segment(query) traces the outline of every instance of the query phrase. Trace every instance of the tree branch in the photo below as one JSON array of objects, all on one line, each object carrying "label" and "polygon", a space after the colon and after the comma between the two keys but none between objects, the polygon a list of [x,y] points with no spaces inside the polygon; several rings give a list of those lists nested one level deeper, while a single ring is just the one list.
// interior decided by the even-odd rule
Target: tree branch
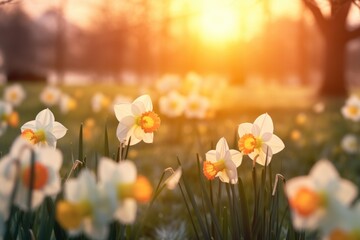
[{"label": "tree branch", "polygon": [[327,26],[327,21],[325,17],[323,15],[320,9],[317,4],[313,1],[309,0],[303,0],[303,2],[305,5],[311,12],[312,13],[319,28],[322,33],[325,34]]}]

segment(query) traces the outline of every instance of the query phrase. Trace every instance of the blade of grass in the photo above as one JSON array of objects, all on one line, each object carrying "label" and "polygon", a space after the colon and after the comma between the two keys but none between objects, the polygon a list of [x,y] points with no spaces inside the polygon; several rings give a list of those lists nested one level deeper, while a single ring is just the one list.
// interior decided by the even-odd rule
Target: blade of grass
[{"label": "blade of grass", "polygon": [[[183,176],[181,179],[181,180],[185,188],[187,195],[194,210],[196,218],[199,224],[200,229],[203,235],[203,238],[208,239],[210,239],[210,235],[209,234],[206,230],[203,220],[201,217],[200,211],[195,201],[193,192],[191,190],[186,180],[185,174],[185,170],[183,173],[184,178]],[[179,158],[177,158],[180,167],[182,165]]]},{"label": "blade of grass", "polygon": [[109,151],[109,141],[108,136],[107,123],[105,123],[104,136],[105,136],[104,139],[104,155],[105,157],[109,157],[110,156]]},{"label": "blade of grass", "polygon": [[249,215],[248,208],[247,200],[246,197],[242,181],[240,177],[238,177],[238,185],[239,199],[239,203],[241,215],[242,223],[243,223],[244,239],[252,239],[251,232]]}]

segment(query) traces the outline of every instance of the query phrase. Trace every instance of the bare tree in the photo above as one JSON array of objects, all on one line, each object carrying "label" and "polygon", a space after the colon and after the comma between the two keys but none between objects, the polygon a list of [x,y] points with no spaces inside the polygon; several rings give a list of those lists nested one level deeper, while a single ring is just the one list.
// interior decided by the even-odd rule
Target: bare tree
[{"label": "bare tree", "polygon": [[316,1],[312,0],[302,0],[306,7],[312,14],[325,42],[324,67],[323,71],[324,71],[322,86],[319,93],[324,96],[343,96],[347,94],[347,90],[346,85],[347,85],[345,73],[346,69],[346,47],[349,42],[360,37],[360,25],[351,30],[347,28],[347,18],[351,6],[353,2],[357,3],[359,1],[345,0],[327,0],[330,6],[330,14],[328,17],[324,15]]}]

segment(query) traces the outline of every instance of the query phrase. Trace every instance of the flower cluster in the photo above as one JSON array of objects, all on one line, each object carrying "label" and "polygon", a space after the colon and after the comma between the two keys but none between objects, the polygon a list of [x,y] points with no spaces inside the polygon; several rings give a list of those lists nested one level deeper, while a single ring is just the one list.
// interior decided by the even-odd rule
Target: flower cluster
[{"label": "flower cluster", "polygon": [[346,101],[344,106],[341,108],[341,112],[344,117],[344,118],[357,122],[360,120],[360,98],[356,95],[351,95]]},{"label": "flower cluster", "polygon": [[58,105],[62,113],[66,114],[67,113],[76,109],[77,107],[77,100],[73,97],[66,93],[64,93],[58,88],[55,86],[49,85],[44,87],[39,96],[41,103],[48,107],[52,107]]},{"label": "flower cluster", "polygon": [[[192,119],[203,119],[211,115],[212,112],[217,108],[221,98],[227,85],[224,79],[217,77],[203,77],[190,71],[182,80],[179,75],[170,75],[172,74],[165,75],[157,81],[156,88],[161,95],[159,101],[160,112],[171,118],[178,117],[185,115],[185,117]],[[215,92],[212,90],[216,88]]]},{"label": "flower cluster", "polygon": [[238,180],[237,169],[240,165],[242,161],[243,155],[248,155],[252,160],[254,164],[257,163],[261,165],[269,164],[273,154],[277,153],[284,149],[284,144],[280,138],[273,134],[274,126],[271,118],[267,113],[259,116],[253,124],[249,123],[243,123],[239,125],[238,130],[239,137],[238,146],[240,151],[230,149],[225,139],[226,138],[221,138],[216,145],[216,150],[211,150],[206,153],[206,160],[203,164],[203,172],[208,180],[212,180],[216,177],[219,177],[222,182],[236,184]]},{"label": "flower cluster", "polygon": [[110,97],[106,95],[101,92],[96,92],[92,97],[91,104],[93,112],[97,113],[102,111],[104,110],[112,112],[115,105],[125,103],[129,103],[131,102],[131,98],[121,95],[117,95],[112,101]]}]

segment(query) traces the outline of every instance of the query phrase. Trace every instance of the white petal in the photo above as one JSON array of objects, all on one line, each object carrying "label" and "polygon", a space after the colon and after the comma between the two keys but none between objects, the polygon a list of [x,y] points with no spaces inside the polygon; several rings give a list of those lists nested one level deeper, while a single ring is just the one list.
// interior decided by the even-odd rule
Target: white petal
[{"label": "white petal", "polygon": [[145,134],[144,130],[140,127],[139,128],[138,126],[134,128],[134,134],[135,138],[142,140],[143,140],[143,139],[145,135]]},{"label": "white petal", "polygon": [[131,224],[135,221],[136,217],[137,205],[135,200],[133,199],[124,199],[120,204],[120,205],[115,213],[115,215],[114,217],[122,223],[125,224]]},{"label": "white petal", "polygon": [[24,124],[21,128],[21,132],[22,132],[26,129],[30,129],[34,131],[36,130],[36,122],[37,121],[34,120],[30,121]]},{"label": "white petal", "polygon": [[327,186],[330,182],[335,181],[335,182],[339,179],[339,175],[337,171],[330,161],[323,159],[321,160],[320,160],[314,165],[310,171],[309,176],[315,181],[318,186],[323,188]]},{"label": "white petal", "polygon": [[146,112],[145,106],[143,102],[141,102],[137,101],[139,102],[134,102],[131,106],[132,114],[135,116],[140,116],[145,112]]},{"label": "white petal", "polygon": [[259,126],[255,124],[253,124],[251,130],[252,134],[256,137],[259,137],[260,135],[261,130]]},{"label": "white petal", "polygon": [[305,187],[312,190],[317,190],[311,178],[307,176],[301,176],[293,178],[292,178],[286,182],[285,188],[288,198],[293,198],[300,188]]},{"label": "white petal", "polygon": [[117,132],[116,133],[119,140],[120,141],[121,141],[127,137],[128,133],[133,125],[134,125],[135,120],[133,116],[126,116],[128,117],[124,117],[119,123],[117,128]]},{"label": "white petal", "polygon": [[177,186],[182,175],[182,169],[183,168],[179,167],[178,168],[165,182],[166,185],[169,190],[173,190]]},{"label": "white petal", "polygon": [[89,218],[88,218],[83,221],[83,226],[86,236],[93,240],[103,240],[107,239],[109,231],[109,227],[108,224],[104,224],[98,223],[93,222],[93,219]]},{"label": "white petal", "polygon": [[52,181],[48,183],[43,190],[46,195],[49,196],[54,196],[61,191],[61,180],[58,174],[53,172],[52,175],[53,175],[51,180]]},{"label": "white petal", "polygon": [[[18,190],[16,194],[15,202],[18,207],[25,211],[27,211],[29,210],[28,203],[28,199],[29,189],[21,184],[19,184],[19,186]],[[34,209],[38,207],[43,201],[44,197],[45,197],[43,192],[42,191],[34,190],[33,189],[32,194],[31,209]]]},{"label": "white petal", "polygon": [[143,95],[134,100],[134,103],[141,102],[142,102],[145,109],[142,110],[145,111],[152,111],[153,109],[153,107],[151,99],[149,95]]},{"label": "white petal", "polygon": [[69,200],[71,202],[77,202],[82,199],[80,199],[80,193],[78,192],[79,188],[78,180],[76,179],[70,179],[66,181],[64,189],[64,195],[65,199]]},{"label": "white petal", "polygon": [[66,135],[67,129],[67,128],[62,125],[62,124],[58,122],[54,122],[53,125],[52,134],[57,138],[55,139],[59,139],[63,137],[64,137],[65,133]]},{"label": "white petal", "polygon": [[52,112],[48,109],[45,109],[38,113],[35,119],[36,123],[36,128],[39,129],[51,129],[55,120],[55,118]]},{"label": "white petal", "polygon": [[115,162],[111,159],[106,157],[102,157],[99,162],[98,171],[98,175],[100,182],[111,182],[113,179],[114,178],[114,174],[116,174],[116,171],[117,163]]},{"label": "white petal", "polygon": [[336,196],[337,199],[342,203],[348,205],[350,205],[355,198],[356,198],[358,191],[358,190],[355,184],[350,181],[346,180],[341,180],[340,183],[339,189],[335,192]]},{"label": "white petal", "polygon": [[260,134],[258,135],[262,136],[264,133],[268,132],[273,133],[274,128],[273,126],[273,122],[270,116],[266,113],[261,115],[254,121],[254,122],[255,125],[259,126],[260,130]]},{"label": "white petal", "polygon": [[230,160],[226,160],[225,163],[226,168],[226,172],[230,180],[231,185],[232,184],[236,184],[238,180],[238,177],[237,170],[236,166],[234,162]]},{"label": "white petal", "polygon": [[114,110],[116,117],[119,122],[121,122],[123,118],[129,116],[133,116],[131,109],[131,104],[129,103],[122,103],[124,104],[119,104],[114,106]]},{"label": "white petal", "polygon": [[252,128],[253,124],[249,123],[243,123],[239,125],[238,129],[238,133],[239,137],[241,137],[246,134],[252,133]]},{"label": "white petal", "polygon": [[217,159],[224,159],[225,157],[225,152],[229,150],[229,148],[225,138],[223,136],[217,143],[216,147],[216,151],[219,155],[219,158]]},{"label": "white petal", "polygon": [[235,163],[236,167],[240,166],[242,162],[243,155],[238,151],[236,150],[231,149],[229,150],[231,155],[231,160]]},{"label": "white petal", "polygon": [[40,142],[39,144],[38,142],[38,145],[43,146],[47,146],[48,143],[48,146],[55,148],[56,146],[57,139],[56,138],[51,132],[47,132],[45,133],[46,135],[46,142],[44,143]]},{"label": "white petal", "polygon": [[267,132],[265,133],[261,136],[262,141],[266,142],[270,140],[272,138],[273,134],[274,133]]},{"label": "white petal", "polygon": [[222,182],[229,183],[230,181],[229,177],[227,173],[226,169],[223,170],[217,173],[216,177],[220,177],[219,178]]},{"label": "white petal", "polygon": [[267,142],[265,143],[271,148],[272,154],[275,154],[283,150],[285,146],[282,140],[277,136],[273,134],[272,135],[271,139]]},{"label": "white petal", "polygon": [[62,161],[63,161],[62,157],[62,153],[59,150],[47,147],[45,148],[40,148],[36,150],[36,152],[38,159],[36,159],[40,162],[41,162],[47,166],[52,168],[55,171],[59,171],[62,165]]},{"label": "white petal", "polygon": [[206,155],[206,160],[212,162],[216,162],[217,160],[216,156],[216,152],[215,150],[211,150],[207,152]]},{"label": "white petal", "polygon": [[143,141],[146,143],[152,143],[153,142],[154,134],[155,133],[145,133],[143,137]]},{"label": "white petal", "polygon": [[137,170],[135,164],[131,161],[127,160],[123,160],[125,161],[121,161],[117,166],[116,171],[116,180],[117,182],[126,183],[132,183],[136,181],[137,174]]}]

